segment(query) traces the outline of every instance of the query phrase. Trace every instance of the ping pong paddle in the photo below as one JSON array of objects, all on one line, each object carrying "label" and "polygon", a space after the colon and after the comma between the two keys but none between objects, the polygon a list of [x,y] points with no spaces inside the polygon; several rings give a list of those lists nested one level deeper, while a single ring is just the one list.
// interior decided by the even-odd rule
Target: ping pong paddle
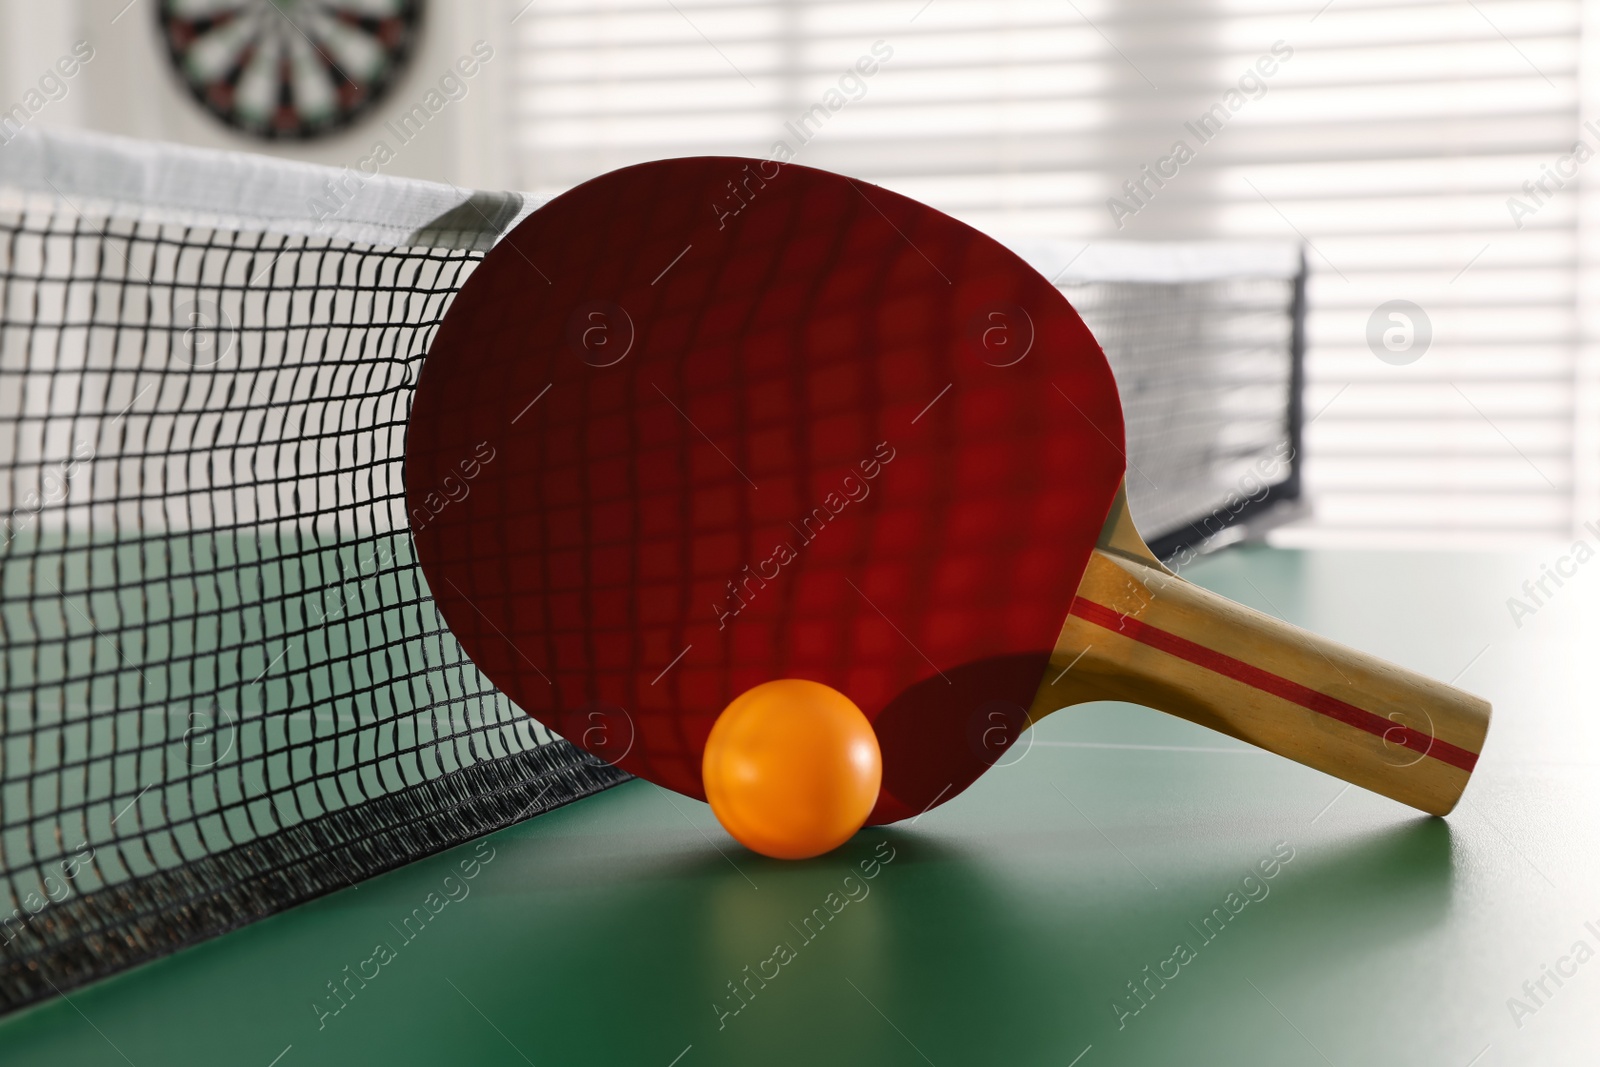
[{"label": "ping pong paddle", "polygon": [[883,788],[870,822],[903,820],[960,794],[1042,715],[1085,700],[1127,700],[1176,714],[1437,815],[1450,811],[1468,780],[1488,727],[1485,701],[1227,601],[1171,574],[1142,543],[1126,510],[1123,421],[1116,386],[1101,349],[1060,291],[1000,243],[941,213],[881,188],[800,165],[713,156],[656,161],[599,176],[536,210],[483,259],[450,306],[419,377],[406,445],[407,504],[419,560],[440,612],[475,664],[525,711],[604,761],[702,800],[701,753],[716,716],[738,693],[773,678],[809,678],[843,691],[871,718],[883,752]]}]

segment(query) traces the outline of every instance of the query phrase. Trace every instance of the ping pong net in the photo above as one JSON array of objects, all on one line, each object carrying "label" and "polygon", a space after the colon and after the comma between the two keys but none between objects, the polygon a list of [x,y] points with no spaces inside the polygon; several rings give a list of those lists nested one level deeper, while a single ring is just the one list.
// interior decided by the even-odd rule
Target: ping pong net
[{"label": "ping pong net", "polygon": [[[527,718],[473,668],[436,613],[412,554],[401,479],[406,421],[417,372],[450,300],[489,247],[535,205],[514,194],[491,194],[238,155],[29,131],[0,150],[0,1012],[16,1009],[604,789],[628,777]],[[1153,544],[1171,553],[1298,495],[1300,259],[1292,246],[1068,247],[1039,243],[1018,248],[1067,292],[1108,350],[1128,409],[1131,498]]]}]

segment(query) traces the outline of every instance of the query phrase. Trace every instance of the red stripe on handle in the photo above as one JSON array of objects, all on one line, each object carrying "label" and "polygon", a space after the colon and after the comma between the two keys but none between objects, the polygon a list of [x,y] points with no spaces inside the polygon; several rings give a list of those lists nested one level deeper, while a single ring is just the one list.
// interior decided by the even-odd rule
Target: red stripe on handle
[{"label": "red stripe on handle", "polygon": [[1069,613],[1093,624],[1325,716],[1403,746],[1470,773],[1474,768],[1478,755],[1361,708],[1080,597],[1075,598]]}]

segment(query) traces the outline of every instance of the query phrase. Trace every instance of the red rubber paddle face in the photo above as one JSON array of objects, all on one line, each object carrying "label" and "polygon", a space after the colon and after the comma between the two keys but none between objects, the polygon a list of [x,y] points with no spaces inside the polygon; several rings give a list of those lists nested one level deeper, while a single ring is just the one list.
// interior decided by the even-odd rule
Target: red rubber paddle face
[{"label": "red rubber paddle face", "polygon": [[874,186],[800,166],[733,158],[685,158],[631,167],[591,180],[536,211],[486,257],[456,298],[423,367],[406,443],[408,505],[420,562],[441,613],[474,662],[526,712],[594,754],[658,784],[700,799],[702,747],[719,712],[744,689],[781,677],[807,678],[841,689],[872,719],[883,751],[884,785],[872,822],[903,819],[960,793],[1016,739],[1124,469],[1122,417],[1114,382],[1099,346],[1058,290],[998,242],[932,209]]}]

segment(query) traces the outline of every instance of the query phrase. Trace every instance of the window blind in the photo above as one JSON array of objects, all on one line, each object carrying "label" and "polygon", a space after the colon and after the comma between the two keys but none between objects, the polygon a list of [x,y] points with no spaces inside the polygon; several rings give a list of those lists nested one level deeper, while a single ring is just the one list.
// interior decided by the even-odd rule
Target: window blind
[{"label": "window blind", "polygon": [[607,169],[662,156],[703,153],[773,156],[853,174],[928,202],[1000,237],[1072,241],[1296,238],[1307,243],[1310,264],[1305,479],[1312,516],[1278,536],[1293,543],[1469,545],[1562,536],[1600,513],[1596,483],[1595,284],[1582,252],[1597,206],[1585,194],[1600,166],[1572,156],[1577,141],[1600,154],[1600,117],[1583,28],[1595,5],[1576,0],[1047,0],[536,0],[512,0],[515,97],[511,113],[516,175],[522,187],[552,194]]}]

